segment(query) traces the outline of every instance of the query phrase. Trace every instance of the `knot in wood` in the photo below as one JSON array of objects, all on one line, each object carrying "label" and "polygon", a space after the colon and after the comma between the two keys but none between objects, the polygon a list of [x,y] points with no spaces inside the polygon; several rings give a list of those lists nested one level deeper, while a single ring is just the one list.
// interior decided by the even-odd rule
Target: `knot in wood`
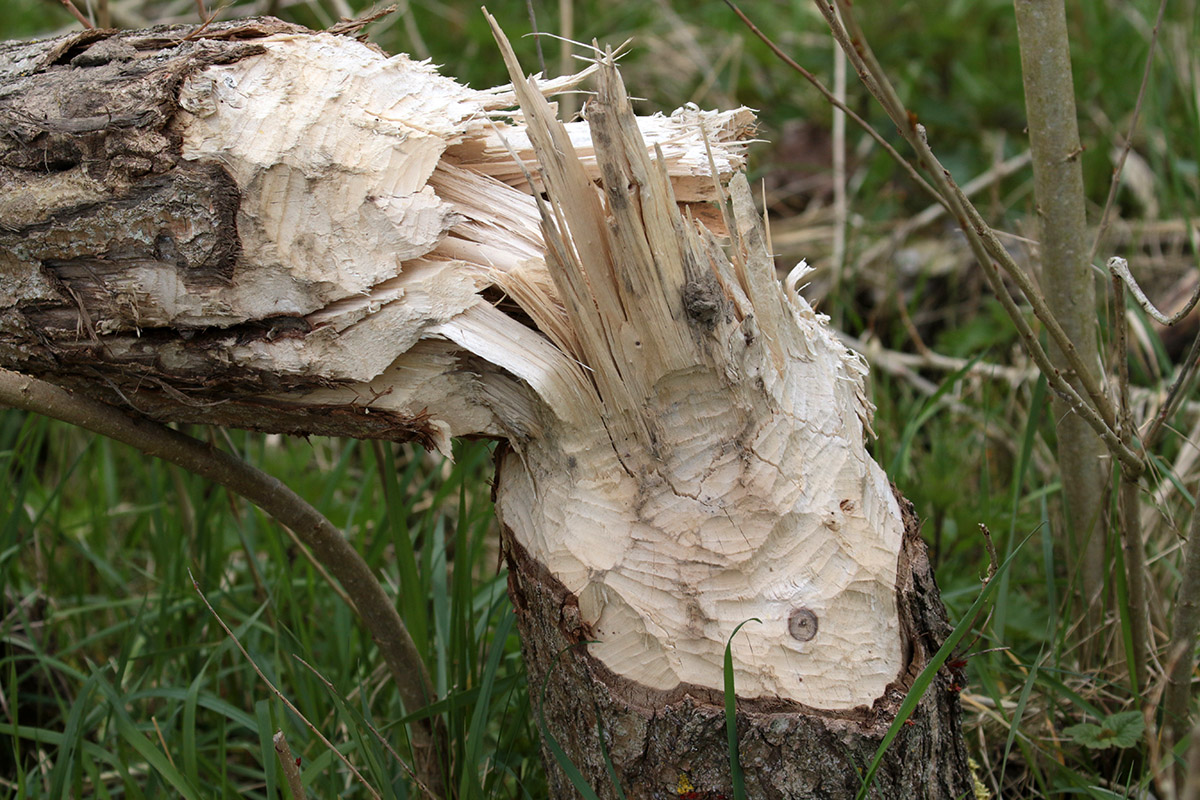
[{"label": "knot in wood", "polygon": [[814,612],[804,607],[792,611],[788,620],[788,629],[791,636],[799,641],[804,642],[812,640],[816,636],[818,629],[818,619]]}]

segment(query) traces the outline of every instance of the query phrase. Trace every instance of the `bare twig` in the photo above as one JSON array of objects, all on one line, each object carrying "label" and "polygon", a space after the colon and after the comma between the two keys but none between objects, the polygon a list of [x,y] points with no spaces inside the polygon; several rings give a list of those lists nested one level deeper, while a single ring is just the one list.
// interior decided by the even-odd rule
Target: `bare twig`
[{"label": "bare twig", "polygon": [[[568,75],[575,71],[572,62],[572,40],[574,36],[574,0],[559,0],[559,65],[558,70],[560,75]],[[574,117],[577,110],[578,99],[574,94],[566,93],[558,98],[560,118],[565,122],[569,121]]]},{"label": "bare twig", "polygon": [[[846,261],[846,239],[848,216],[846,161],[846,115],[835,107],[833,111],[832,128],[832,171],[834,198],[834,235],[832,255],[833,289],[835,295],[840,290]],[[839,49],[834,48],[834,93],[844,106],[846,99],[846,57]],[[835,323],[840,320],[840,311]],[[906,309],[903,314],[907,319]],[[915,341],[921,342],[918,336]]]},{"label": "bare twig", "polygon": [[328,33],[351,36],[359,34],[366,26],[396,12],[398,7],[395,3],[381,8],[373,8],[356,17],[345,19],[326,29]]},{"label": "bare twig", "polygon": [[[1145,583],[1146,568],[1137,477],[1132,478],[1122,469],[1118,499],[1118,511],[1128,591],[1132,653],[1128,667],[1130,680],[1135,696],[1147,687],[1148,650],[1151,637]],[[1127,322],[1122,284],[1115,271],[1112,279],[1114,296],[1114,346],[1118,356],[1117,361],[1121,440],[1129,447],[1134,442],[1136,434],[1129,403],[1129,381],[1127,351]]]},{"label": "bare twig", "polygon": [[1161,0],[1155,24],[1152,31],[1142,79],[1128,131],[1117,163],[1114,169],[1112,179],[1099,225],[1089,253],[1088,263],[1094,263],[1098,251],[1107,229],[1110,215],[1120,183],[1125,164],[1133,142],[1150,77],[1159,33],[1168,0]]},{"label": "bare twig", "polygon": [[[886,74],[869,66],[876,63],[868,43],[862,38],[854,40],[828,3],[814,1],[863,82],[890,115],[901,134],[917,152],[917,161],[924,166],[962,229],[993,290],[1016,327],[1024,346],[1047,377],[1049,385],[1098,435],[1124,467],[1139,474],[1144,468],[1142,457],[1121,443],[1116,431],[1115,409],[1094,375],[1047,306],[1045,299],[1030,276],[1015,261],[990,227],[966,197],[930,149],[924,129],[900,102]],[[998,275],[992,272],[1001,266],[1027,299],[1052,340],[1064,354],[1073,374],[1078,376],[1088,402],[1066,382],[1063,372],[1054,366]],[[836,8],[847,25],[857,30],[852,8],[845,0],[839,0]]]},{"label": "bare twig", "polygon": [[96,26],[81,13],[72,0],[61,0],[62,5],[87,29],[92,29]]},{"label": "bare twig", "polygon": [[[242,495],[296,534],[330,570],[354,600],[354,608],[379,647],[406,708],[417,711],[435,698],[427,669],[393,603],[365,561],[338,530],[314,508],[278,480],[231,455],[148,419],[132,417],[110,406],[31,377],[0,368],[0,403],[55,418],[129,444],[147,455],[163,459]],[[442,786],[439,757],[441,734],[428,719],[414,723],[412,738],[417,757],[417,774],[435,790]]]},{"label": "bare twig", "polygon": [[864,119],[847,106],[828,89],[809,71],[789,56],[751,21],[732,0],[724,1],[754,35],[764,42],[774,54],[816,88],[821,95],[836,108],[841,111],[881,146],[908,175],[911,180],[936,202],[949,208],[943,196],[885,139]]},{"label": "bare twig", "polygon": [[[1129,270],[1128,263],[1124,258],[1118,257],[1108,259],[1107,268],[1114,279],[1119,279],[1129,289],[1135,300],[1144,311],[1162,326],[1174,326],[1190,313],[1200,298],[1200,282],[1198,282],[1191,298],[1177,313],[1169,317],[1163,314],[1149,299],[1142,290]],[[1123,306],[1117,305],[1118,310],[1123,311]]]},{"label": "bare twig", "polygon": [[[909,218],[899,225],[884,238],[874,244],[863,253],[859,260],[856,268],[862,270],[897,248],[916,231],[928,226],[940,218],[948,211],[944,202],[928,206],[917,214]],[[1029,165],[1031,158],[1029,151],[1025,152],[999,163],[972,179],[962,186],[963,194],[969,198]]]},{"label": "bare twig", "polygon": [[1143,447],[1147,450],[1153,448],[1166,428],[1167,423],[1175,413],[1183,399],[1191,395],[1191,389],[1197,374],[1197,363],[1200,358],[1200,334],[1198,332],[1185,359],[1181,364],[1179,374],[1175,382],[1168,391],[1167,397],[1143,438]]},{"label": "bare twig", "polygon": [[302,784],[299,766],[299,759],[294,757],[282,730],[277,730],[273,737],[273,744],[289,789],[292,800],[306,800],[307,796]]},{"label": "bare twig", "polygon": [[[420,784],[420,780],[408,768],[401,756],[392,745],[388,738],[383,735],[369,720],[363,719],[362,721],[370,731],[377,741],[410,776]],[[336,687],[319,671],[298,655],[293,654],[293,658],[307,669],[323,683],[331,694],[337,691]],[[421,785],[422,790],[431,795],[427,787]]]},{"label": "bare twig", "polygon": [[536,15],[532,0],[526,0],[526,6],[531,28],[531,32],[535,42],[539,68],[542,75],[547,75],[541,38],[537,23]]},{"label": "bare twig", "polygon": [[985,545],[989,558],[989,564],[986,582],[990,581],[994,577],[998,570],[999,566],[999,561],[997,553],[991,533],[985,524],[979,522],[979,527],[985,541]]}]

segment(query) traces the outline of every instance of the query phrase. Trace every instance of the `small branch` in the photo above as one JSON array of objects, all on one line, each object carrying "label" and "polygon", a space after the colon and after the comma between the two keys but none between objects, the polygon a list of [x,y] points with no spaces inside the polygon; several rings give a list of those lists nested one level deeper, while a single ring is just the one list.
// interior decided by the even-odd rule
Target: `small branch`
[{"label": "small branch", "polygon": [[1094,263],[1098,251],[1107,229],[1111,210],[1114,204],[1116,194],[1119,188],[1125,164],[1133,142],[1152,69],[1159,32],[1168,0],[1161,0],[1155,24],[1152,32],[1141,83],[1127,134],[1117,163],[1114,169],[1109,191],[1095,238],[1089,253],[1088,264]]},{"label": "small branch", "polygon": [[[390,742],[370,721],[364,718],[361,723],[365,724],[377,741],[409,775],[420,784],[420,780],[408,768],[403,759]],[[323,674],[298,655],[293,654],[293,658],[312,673],[315,677],[323,683],[331,695],[337,692],[336,687]],[[431,792],[422,783],[421,787],[423,791],[432,796]]]},{"label": "small branch", "polygon": [[371,9],[359,16],[344,20],[326,29],[328,33],[351,36],[358,35],[368,25],[396,12],[398,7],[395,3],[385,7]]},{"label": "small branch", "polygon": [[92,29],[95,27],[79,10],[75,5],[72,0],[61,0],[62,5],[87,29]]},{"label": "small branch", "polygon": [[260,668],[224,621],[209,602],[189,569],[188,573],[194,588],[206,607],[235,646],[270,690],[292,713],[296,714],[336,757],[338,757],[354,776],[376,800],[381,800],[381,797],[354,766],[295,706],[272,682]]},{"label": "small branch", "polygon": [[299,759],[294,757],[282,730],[278,730],[273,737],[273,744],[289,789],[292,800],[306,800],[307,796],[302,784],[299,766]]},{"label": "small branch", "polygon": [[908,175],[913,182],[935,201],[949,210],[946,200],[906,159],[863,118],[847,106],[827,88],[809,71],[789,56],[771,39],[756,26],[732,0],[724,1],[753,34],[766,44],[776,56],[810,83],[826,100],[852,120],[885,150],[888,154]]},{"label": "small branch", "polygon": [[[886,75],[880,70],[873,74],[869,64],[877,64],[868,43],[863,39],[852,41],[841,20],[858,30],[852,7],[843,0],[839,0],[836,10],[821,0],[813,0],[864,83],[888,113],[901,134],[916,152],[918,162],[926,168],[940,195],[964,232],[977,259],[987,273],[993,259],[1012,278],[1031,305],[1035,314],[1066,358],[1072,372],[1077,375],[1098,416],[1084,414],[1084,419],[1095,429],[1097,418],[1108,433],[1097,431],[1115,457],[1142,470],[1140,457],[1117,445],[1115,410],[1091,370],[1084,364],[1075,347],[1048,308],[1045,299],[1030,276],[1016,262],[929,147],[924,127],[917,123],[916,115],[904,108]],[[1041,346],[1007,293],[998,289],[999,283],[989,278],[989,282],[1017,328],[1028,351],[1044,372],[1050,362]],[[1052,388],[1063,395],[1059,388],[1064,382],[1058,370],[1052,367],[1046,374]]]},{"label": "small branch", "polygon": [[[560,75],[568,75],[573,72],[572,55],[574,32],[574,0],[559,0],[559,63],[558,70]],[[564,122],[568,122],[576,115],[578,100],[571,92],[558,97],[560,119]]]},{"label": "small branch", "polygon": [[[1118,501],[1118,517],[1122,544],[1125,554],[1124,562],[1129,599],[1130,627],[1132,643],[1132,663],[1128,665],[1129,678],[1137,694],[1147,689],[1148,649],[1151,643],[1148,606],[1145,585],[1146,568],[1144,539],[1142,530],[1137,477],[1130,475],[1122,468]],[[1136,433],[1130,408],[1127,345],[1128,330],[1123,290],[1120,281],[1114,272],[1113,282],[1114,298],[1114,349],[1118,355],[1117,362],[1121,441],[1128,447],[1132,446]]]},{"label": "small branch", "polygon": [[1129,680],[1134,687],[1135,694],[1143,692],[1147,686],[1149,655],[1151,634],[1145,583],[1147,571],[1141,521],[1138,482],[1136,478],[1130,479],[1122,469],[1118,499],[1118,514],[1122,545],[1125,553],[1124,564],[1126,572],[1132,645],[1132,663],[1128,665]]},{"label": "small branch", "polygon": [[[1132,294],[1134,298],[1145,312],[1161,325],[1170,327],[1175,325],[1191,312],[1200,298],[1200,281],[1187,304],[1173,316],[1168,317],[1158,310],[1145,294],[1136,281],[1129,270],[1128,263],[1124,258],[1114,257],[1108,260],[1107,267],[1113,277],[1122,281]],[[1123,313],[1123,304],[1117,304],[1117,310]]]},{"label": "small branch", "polygon": [[[944,201],[927,207],[895,228],[886,238],[882,239],[867,249],[859,259],[856,269],[863,270],[885,255],[894,251],[916,231],[926,227],[942,217],[949,210]],[[1027,151],[995,165],[966,183],[962,187],[963,195],[969,198],[1000,181],[1028,166],[1031,160],[1031,153]]]},{"label": "small branch", "polygon": [[[836,297],[841,288],[846,264],[846,239],[848,220],[848,209],[846,163],[846,115],[835,107],[832,122],[832,172],[834,196],[834,236],[832,254],[833,282],[833,293]],[[845,105],[847,88],[846,57],[838,48],[834,49],[834,94]],[[841,321],[840,306],[835,324]]]},{"label": "small branch", "polygon": [[[354,600],[354,609],[376,642],[408,710],[415,711],[429,704],[435,698],[427,669],[393,603],[365,561],[340,532],[314,508],[277,479],[231,455],[156,422],[129,416],[110,406],[31,377],[0,368],[0,403],[58,419],[131,445],[147,455],[163,459],[241,495],[295,533],[330,570]],[[417,773],[430,787],[442,787],[438,754],[446,752],[430,720],[415,722],[412,731]]]},{"label": "small branch", "polygon": [[1156,445],[1167,424],[1185,398],[1191,395],[1191,389],[1197,374],[1197,364],[1200,359],[1200,334],[1198,332],[1186,357],[1181,364],[1178,377],[1169,390],[1166,398],[1143,439],[1143,449],[1149,451]]},{"label": "small branch", "polygon": [[535,42],[540,74],[547,75],[543,49],[535,12],[532,0],[525,0],[526,6],[531,28],[531,33]]}]

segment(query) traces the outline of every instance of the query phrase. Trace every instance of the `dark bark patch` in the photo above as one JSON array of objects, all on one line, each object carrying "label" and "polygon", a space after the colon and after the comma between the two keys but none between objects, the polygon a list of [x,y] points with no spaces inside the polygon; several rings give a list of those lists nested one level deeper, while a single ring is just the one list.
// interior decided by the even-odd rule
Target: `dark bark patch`
[{"label": "dark bark patch", "polygon": [[186,76],[211,64],[230,63],[264,51],[253,39],[279,32],[304,30],[273,19],[218,23],[202,30],[197,26],[175,26],[132,32],[93,30],[45,41],[0,47],[0,166],[37,173],[60,171],[85,163],[88,175],[112,185],[146,170],[161,172],[173,166],[178,156],[178,138],[167,129],[177,110],[178,87]]},{"label": "dark bark patch", "polygon": [[703,277],[690,280],[685,283],[683,290],[683,301],[685,312],[690,321],[700,327],[703,332],[710,333],[726,314],[727,301],[716,279],[709,273]]}]

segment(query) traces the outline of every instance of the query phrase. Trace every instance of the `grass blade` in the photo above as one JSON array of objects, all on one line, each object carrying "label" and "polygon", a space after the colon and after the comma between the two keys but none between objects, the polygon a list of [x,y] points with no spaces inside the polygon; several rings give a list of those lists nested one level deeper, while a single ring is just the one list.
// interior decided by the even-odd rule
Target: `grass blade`
[{"label": "grass blade", "polygon": [[751,621],[761,623],[759,618],[751,618],[740,623],[734,630],[727,641],[724,654],[724,699],[726,719],[726,728],[730,767],[734,796],[735,800],[746,800],[744,778],[740,765],[736,719],[736,704],[735,683],[731,647],[733,639],[744,625]]},{"label": "grass blade", "polygon": [[877,749],[863,778],[862,786],[856,796],[856,800],[865,799],[886,751],[916,707],[938,672],[962,639],[969,631],[1000,583],[999,579],[1006,571],[1023,546],[1033,535],[1032,531],[1013,550],[998,568],[996,574],[987,582],[974,602],[930,661],[917,677],[901,705],[893,721]]}]

